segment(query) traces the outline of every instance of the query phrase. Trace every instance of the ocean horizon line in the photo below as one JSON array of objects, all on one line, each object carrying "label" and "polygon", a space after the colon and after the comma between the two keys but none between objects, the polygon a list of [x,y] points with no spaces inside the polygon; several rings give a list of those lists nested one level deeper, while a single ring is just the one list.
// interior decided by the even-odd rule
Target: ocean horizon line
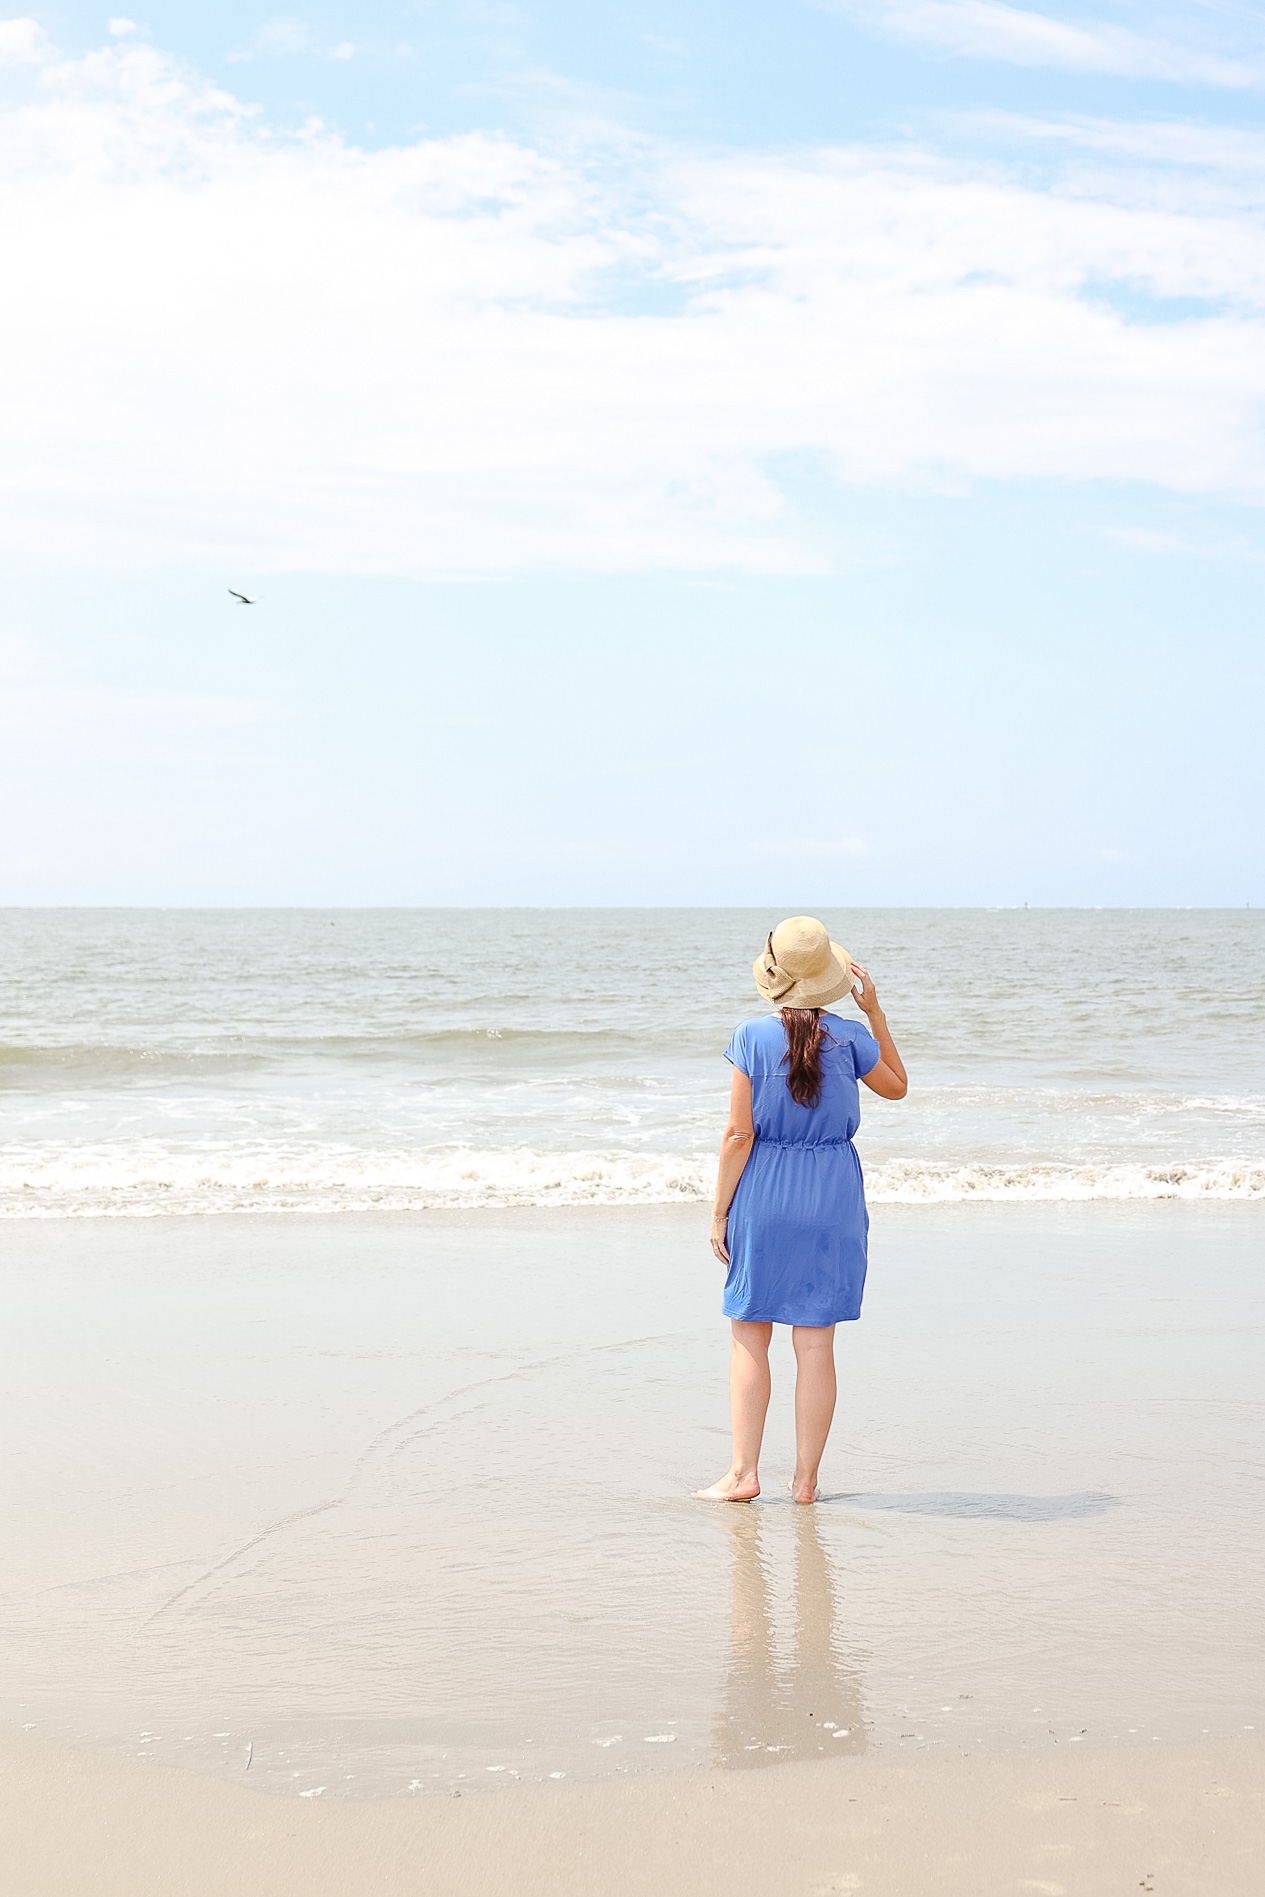
[{"label": "ocean horizon line", "polygon": [[853,911],[863,913],[963,913],[1186,914],[1252,914],[1253,903],[1115,904],[1017,902],[991,903],[840,902],[835,900],[811,903],[798,910],[784,902],[686,903],[367,903],[207,903],[111,902],[89,903],[0,903],[0,915],[131,914],[353,914],[357,915],[494,913],[551,914],[584,913],[618,914],[677,913],[683,914],[794,913]]}]

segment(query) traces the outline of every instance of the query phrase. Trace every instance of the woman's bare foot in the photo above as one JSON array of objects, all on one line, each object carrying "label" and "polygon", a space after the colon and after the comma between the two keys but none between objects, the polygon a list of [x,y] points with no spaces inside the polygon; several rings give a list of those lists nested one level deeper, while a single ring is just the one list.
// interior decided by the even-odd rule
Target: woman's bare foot
[{"label": "woman's bare foot", "polygon": [[798,1504],[807,1505],[817,1502],[820,1498],[820,1489],[813,1480],[796,1476],[787,1483],[793,1501]]},{"label": "woman's bare foot", "polygon": [[757,1473],[731,1470],[710,1488],[691,1492],[694,1498],[725,1502],[749,1502],[759,1495],[760,1489]]}]

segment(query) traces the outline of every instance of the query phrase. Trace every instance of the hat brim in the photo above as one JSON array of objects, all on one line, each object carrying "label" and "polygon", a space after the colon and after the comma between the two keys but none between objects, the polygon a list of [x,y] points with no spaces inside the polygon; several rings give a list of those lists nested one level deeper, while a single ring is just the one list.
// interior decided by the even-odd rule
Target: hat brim
[{"label": "hat brim", "polygon": [[846,950],[836,942],[830,941],[831,966],[818,975],[797,980],[789,990],[775,997],[768,989],[766,972],[760,957],[753,963],[753,973],[757,990],[763,999],[779,1009],[788,1007],[809,1009],[823,1007],[851,993],[856,984],[852,962]]}]

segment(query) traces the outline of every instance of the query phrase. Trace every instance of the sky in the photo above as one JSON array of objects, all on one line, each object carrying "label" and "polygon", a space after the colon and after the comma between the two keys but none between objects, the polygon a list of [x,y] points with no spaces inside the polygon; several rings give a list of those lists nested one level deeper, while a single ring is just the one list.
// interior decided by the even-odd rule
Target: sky
[{"label": "sky", "polygon": [[0,904],[758,904],[793,910],[875,903],[1232,905],[1265,902],[1262,630],[1265,484],[1265,7],[1230,4],[1014,6],[983,0],[474,5],[158,6],[125,18],[69,1],[0,22],[0,546]]}]

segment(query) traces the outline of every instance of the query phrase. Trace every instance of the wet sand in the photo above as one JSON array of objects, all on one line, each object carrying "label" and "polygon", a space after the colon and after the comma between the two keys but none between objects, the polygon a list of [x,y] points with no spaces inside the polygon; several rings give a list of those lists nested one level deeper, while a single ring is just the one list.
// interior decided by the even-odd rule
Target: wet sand
[{"label": "wet sand", "polygon": [[1255,1742],[1028,1758],[928,1758],[902,1763],[863,1758],[781,1766],[758,1776],[707,1771],[603,1785],[521,1788],[499,1796],[327,1805],[270,1799],[190,1774],[60,1750],[36,1738],[0,1740],[0,1851],[6,1890],[34,1897],[304,1897],[641,1897],[845,1897],[1003,1897],[1115,1897],[1140,1890],[1168,1897],[1259,1897],[1265,1828],[1265,1745]]},{"label": "wet sand", "polygon": [[447,1810],[450,1794],[537,1784],[551,1795],[585,1782],[731,1771],[734,1789],[794,1761],[893,1764],[907,1756],[1020,1753],[1061,1761],[1070,1751],[1215,1743],[1265,1731],[1258,1578],[1265,1564],[1259,1364],[1265,1316],[1260,1207],[877,1207],[865,1318],[840,1334],[841,1402],[817,1510],[794,1510],[783,1487],[791,1449],[789,1351],[779,1339],[764,1498],[750,1510],[693,1504],[687,1491],[725,1467],[727,1343],[703,1208],[305,1218],[131,1219],[9,1224],[1,1269],[0,1400],[4,1664],[0,1725],[273,1793],[286,1810],[385,1797]]}]

